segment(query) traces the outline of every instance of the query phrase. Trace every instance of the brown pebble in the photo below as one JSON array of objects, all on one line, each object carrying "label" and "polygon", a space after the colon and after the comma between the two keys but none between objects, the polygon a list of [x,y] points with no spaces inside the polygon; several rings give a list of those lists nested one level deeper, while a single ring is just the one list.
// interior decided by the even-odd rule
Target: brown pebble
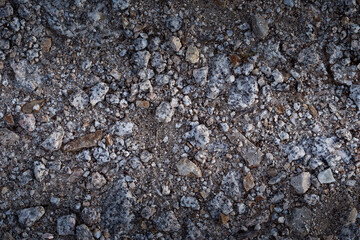
[{"label": "brown pebble", "polygon": [[243,181],[243,185],[245,190],[248,191],[254,187],[255,186],[254,179],[251,173],[250,172],[244,177]]},{"label": "brown pebble", "polygon": [[41,47],[43,52],[49,52],[51,48],[52,44],[52,39],[48,37],[46,37],[42,40],[41,45]]},{"label": "brown pebble", "polygon": [[229,216],[222,213],[220,213],[220,220],[221,224],[223,224],[224,225],[228,223],[230,219],[229,220]]},{"label": "brown pebble", "polygon": [[139,100],[137,101],[136,102],[136,106],[138,107],[145,108],[149,108],[150,104],[148,101],[145,101]]},{"label": "brown pebble", "polygon": [[109,134],[107,134],[105,138],[105,140],[107,144],[107,145],[112,146],[113,145],[113,141],[111,135]]},{"label": "brown pebble", "polygon": [[309,105],[309,110],[311,115],[315,118],[318,116],[318,112],[314,106],[313,105]]},{"label": "brown pebble", "polygon": [[101,140],[102,136],[102,130],[98,130],[98,131],[80,137],[66,144],[63,149],[64,152],[72,152],[81,150],[81,149],[93,147],[97,146],[98,141]]},{"label": "brown pebble", "polygon": [[7,124],[13,126],[15,124],[14,121],[13,117],[11,113],[9,113],[5,115],[4,119]]}]

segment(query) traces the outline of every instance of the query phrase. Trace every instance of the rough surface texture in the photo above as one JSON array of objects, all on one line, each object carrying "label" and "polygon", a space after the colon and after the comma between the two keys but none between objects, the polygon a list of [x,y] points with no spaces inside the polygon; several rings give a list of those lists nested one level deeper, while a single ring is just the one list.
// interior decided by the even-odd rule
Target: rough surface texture
[{"label": "rough surface texture", "polygon": [[62,240],[109,240],[132,239],[138,240],[243,239],[276,240],[309,239],[360,239],[360,203],[360,0],[280,0],[276,1],[254,0],[50,0],[0,0],[0,239],[15,240],[57,239]]}]

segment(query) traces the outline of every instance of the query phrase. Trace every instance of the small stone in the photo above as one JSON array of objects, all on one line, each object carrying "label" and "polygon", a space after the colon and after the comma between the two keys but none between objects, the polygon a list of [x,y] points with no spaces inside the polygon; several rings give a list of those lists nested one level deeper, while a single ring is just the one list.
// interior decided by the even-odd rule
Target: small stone
[{"label": "small stone", "polygon": [[19,124],[21,127],[27,131],[31,132],[35,130],[36,126],[36,120],[33,114],[20,114],[19,120]]},{"label": "small stone", "polygon": [[15,74],[16,82],[17,86],[21,88],[26,91],[31,92],[35,91],[42,83],[42,76],[40,76],[40,69],[34,65],[30,65],[26,60],[23,60],[17,63],[15,62],[11,62],[11,66]]},{"label": "small stone", "polygon": [[41,100],[34,100],[27,103],[22,106],[21,111],[26,114],[35,113],[39,112],[40,109],[44,106],[46,101],[43,99],[39,99]]},{"label": "small stone", "polygon": [[198,151],[195,156],[195,160],[203,164],[204,163],[205,163],[208,156],[207,152],[203,151]]},{"label": "small stone", "polygon": [[48,171],[43,163],[39,161],[35,161],[34,164],[34,173],[35,179],[39,181],[40,183],[43,180],[48,173]]},{"label": "small stone", "polygon": [[193,145],[197,147],[203,148],[204,147],[210,142],[210,133],[208,129],[205,125],[201,124],[195,127],[189,132],[185,134],[185,138],[187,138],[191,143]]},{"label": "small stone", "polygon": [[293,0],[285,0],[283,1],[284,5],[285,5],[291,8],[294,7],[294,3]]},{"label": "small stone", "polygon": [[95,147],[93,154],[94,158],[96,159],[99,164],[103,164],[108,162],[110,161],[109,154],[108,150],[100,147],[96,148]]},{"label": "small stone", "polygon": [[52,44],[52,39],[49,37],[45,37],[41,42],[40,44],[43,52],[45,52],[45,53],[50,51]]},{"label": "small stone", "polygon": [[112,72],[111,70],[110,74],[115,80],[120,80],[121,78],[121,73],[116,69],[112,69]]},{"label": "small stone", "polygon": [[196,83],[202,85],[200,86],[204,86],[205,85],[207,81],[207,77],[209,69],[208,67],[204,67],[197,69],[193,70],[193,77]]},{"label": "small stone", "polygon": [[254,188],[255,185],[254,180],[254,179],[251,173],[250,172],[244,177],[243,182],[243,184],[245,191],[249,191],[250,189]]},{"label": "small stone", "polygon": [[4,120],[8,125],[12,126],[16,125],[15,124],[13,117],[11,113],[7,113],[4,117]]},{"label": "small stone", "polygon": [[62,144],[62,141],[65,133],[62,127],[58,127],[41,145],[43,148],[51,152],[54,151],[59,150]]},{"label": "small stone", "polygon": [[268,35],[269,31],[268,23],[267,22],[265,18],[258,14],[254,15],[251,20],[252,29],[255,35],[259,38],[264,38]]},{"label": "small stone", "polygon": [[289,162],[290,161],[292,161],[297,160],[304,157],[306,153],[305,152],[304,148],[301,146],[292,146],[287,152]]},{"label": "small stone", "polygon": [[191,62],[193,64],[197,63],[199,61],[199,57],[200,53],[198,49],[194,46],[190,46],[187,48],[186,55],[186,61]]},{"label": "small stone", "polygon": [[20,139],[20,137],[15,133],[11,131],[6,128],[0,128],[0,145],[7,146],[13,145],[17,143]]},{"label": "small stone", "polygon": [[182,45],[180,39],[177,37],[174,36],[170,37],[169,43],[170,47],[173,51],[177,52],[181,49]]},{"label": "small stone", "polygon": [[192,197],[187,197],[183,196],[180,201],[180,205],[183,207],[192,208],[190,209],[196,210],[200,210],[200,206],[198,200],[196,198]]},{"label": "small stone", "polygon": [[6,5],[5,7],[1,8],[0,9],[0,19],[5,18],[6,18],[13,15],[13,9],[11,5]]},{"label": "small stone", "polygon": [[146,39],[144,38],[139,38],[135,40],[134,43],[134,47],[136,51],[144,50],[148,45],[148,43]]},{"label": "small stone", "polygon": [[149,162],[153,157],[151,153],[148,151],[146,150],[142,152],[140,156],[140,160],[145,163]]},{"label": "small stone", "polygon": [[83,91],[81,90],[71,96],[70,100],[70,104],[73,106],[78,110],[82,110],[86,108],[89,102],[89,98],[87,94]]},{"label": "small stone", "polygon": [[241,182],[241,175],[236,171],[230,171],[223,177],[220,188],[224,193],[226,195],[232,198],[233,200],[238,201],[240,200],[242,195]]},{"label": "small stone", "polygon": [[208,202],[208,206],[207,206],[212,218],[217,219],[219,219],[221,213],[225,215],[229,215],[233,210],[232,202],[221,192],[214,197],[214,199]]},{"label": "small stone", "polygon": [[228,223],[230,219],[229,216],[222,213],[220,213],[220,223],[224,225]]},{"label": "small stone", "polygon": [[336,181],[333,176],[332,170],[329,168],[323,171],[318,174],[318,179],[321,184],[331,183]]},{"label": "small stone", "polygon": [[87,187],[89,188],[87,189],[89,189],[93,188],[98,189],[102,188],[107,182],[104,176],[101,174],[97,172],[94,173],[92,173],[91,178],[91,185]]},{"label": "small stone", "polygon": [[360,112],[360,85],[352,85],[350,88],[350,97],[354,102],[357,106],[357,107]]},{"label": "small stone", "polygon": [[108,85],[105,83],[101,82],[94,86],[91,90],[90,102],[92,106],[95,106],[98,102],[102,101],[105,97],[105,96],[109,89]]},{"label": "small stone", "polygon": [[132,58],[132,62],[140,69],[146,69],[148,65],[151,55],[148,51],[144,50],[145,51],[139,51],[134,54]]},{"label": "small stone", "polygon": [[300,208],[295,208],[292,213],[290,218],[289,225],[289,226],[294,232],[296,234],[302,239],[309,233],[311,229],[312,219],[312,212],[307,207],[304,207]]},{"label": "small stone", "polygon": [[121,122],[117,122],[111,129],[112,134],[114,134],[120,137],[124,137],[129,136],[132,134],[134,126],[135,125],[131,122],[119,121]]},{"label": "small stone", "polygon": [[76,215],[72,214],[70,215],[66,215],[59,218],[58,217],[57,224],[57,231],[60,236],[74,235],[76,220]]},{"label": "small stone", "polygon": [[274,79],[275,84],[278,84],[283,82],[284,80],[284,78],[281,72],[277,69],[273,71],[272,74],[272,75]]},{"label": "small stone", "polygon": [[258,91],[258,84],[255,77],[251,76],[247,76],[249,77],[240,77],[236,79],[234,85],[231,90],[229,96],[228,100],[228,104],[235,108],[244,109],[249,107],[255,103],[257,97]]},{"label": "small stone", "polygon": [[304,172],[296,176],[291,178],[291,184],[294,188],[297,193],[300,194],[304,194],[310,188],[311,184],[311,174],[308,172]]},{"label": "small stone", "polygon": [[167,19],[166,24],[167,28],[172,32],[176,32],[176,31],[180,30],[181,26],[182,26],[182,22],[181,18],[175,16],[173,17],[169,17],[171,18]]},{"label": "small stone", "polygon": [[156,109],[156,118],[159,122],[163,122],[167,123],[171,122],[172,117],[174,113],[174,109],[172,107],[170,103],[166,102],[162,102]]},{"label": "small stone", "polygon": [[184,160],[179,161],[176,166],[177,166],[178,172],[180,175],[185,176],[192,176],[201,177],[202,175],[200,168],[195,165],[197,164],[195,164],[189,160],[188,159],[184,159]]},{"label": "small stone", "polygon": [[178,221],[173,211],[167,211],[169,212],[164,212],[154,221],[155,223],[156,228],[158,231],[169,232],[175,232],[180,230],[181,228],[181,226]]},{"label": "small stone", "polygon": [[82,210],[81,215],[81,217],[85,224],[90,226],[98,223],[99,219],[100,219],[100,215],[95,208],[91,207],[86,207]]},{"label": "small stone", "polygon": [[27,227],[30,227],[37,221],[45,214],[45,210],[44,207],[40,206],[35,207],[28,208],[21,210],[18,212],[19,222],[23,225]]},{"label": "small stone", "polygon": [[98,131],[80,137],[66,144],[63,149],[65,153],[66,152],[70,152],[79,151],[85,148],[89,148],[97,146],[98,141],[100,141],[102,137],[102,130],[98,130]]},{"label": "small stone", "polygon": [[84,224],[77,226],[76,229],[76,239],[79,240],[92,240],[94,239],[91,232],[88,227]]},{"label": "small stone", "polygon": [[141,212],[141,216],[146,219],[150,219],[156,212],[156,209],[152,207],[147,206],[143,208]]}]

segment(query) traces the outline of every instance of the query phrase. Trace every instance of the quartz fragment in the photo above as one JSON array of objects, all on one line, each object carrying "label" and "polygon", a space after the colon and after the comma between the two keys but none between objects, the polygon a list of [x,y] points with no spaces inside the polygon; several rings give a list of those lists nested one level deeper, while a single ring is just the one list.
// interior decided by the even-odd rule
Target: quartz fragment
[{"label": "quartz fragment", "polygon": [[332,170],[329,168],[323,171],[318,174],[318,179],[321,184],[331,183],[336,181],[333,176]]},{"label": "quartz fragment", "polygon": [[297,193],[299,194],[303,194],[310,188],[311,182],[311,174],[308,172],[304,172],[296,176],[291,178],[291,184],[294,188]]},{"label": "quartz fragment", "polygon": [[195,164],[189,160],[188,159],[184,159],[177,163],[177,167],[178,171],[179,174],[185,176],[192,176],[201,177],[202,175],[200,168],[195,165],[197,164]]},{"label": "quartz fragment", "polygon": [[35,207],[28,208],[21,210],[18,212],[19,222],[23,225],[30,227],[37,221],[45,214],[45,210],[44,207],[40,206],[39,206]]}]

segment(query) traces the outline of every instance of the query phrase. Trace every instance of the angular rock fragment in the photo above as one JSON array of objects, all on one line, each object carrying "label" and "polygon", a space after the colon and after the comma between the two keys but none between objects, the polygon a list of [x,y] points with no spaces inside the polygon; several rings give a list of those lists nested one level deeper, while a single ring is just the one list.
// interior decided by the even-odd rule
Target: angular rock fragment
[{"label": "angular rock fragment", "polygon": [[303,194],[310,188],[311,182],[311,174],[308,172],[304,172],[296,176],[291,178],[291,184],[294,188],[297,193],[299,194]]},{"label": "angular rock fragment", "polygon": [[0,145],[7,146],[13,145],[17,142],[19,141],[20,137],[15,133],[11,131],[6,128],[0,128]]},{"label": "angular rock fragment", "polygon": [[252,76],[247,76],[249,77],[241,77],[237,78],[235,82],[235,86],[233,86],[229,95],[228,102],[228,104],[234,107],[234,108],[238,108],[243,109],[251,106],[251,105],[255,103],[257,97],[258,89],[256,78]]},{"label": "angular rock fragment", "polygon": [[48,171],[43,163],[39,161],[35,161],[34,164],[34,175],[37,181],[38,180],[40,183],[43,180],[48,173]]},{"label": "angular rock fragment", "polygon": [[227,132],[227,136],[231,143],[235,145],[235,146],[239,146],[238,149],[241,155],[247,163],[249,167],[255,167],[259,166],[261,161],[262,161],[264,155],[259,148],[258,148],[252,143],[236,129]]},{"label": "angular rock fragment", "polygon": [[182,21],[180,17],[179,17],[173,16],[175,17],[171,17],[167,19],[166,24],[167,27],[170,31],[175,32],[179,30],[180,30],[180,29],[182,25]]},{"label": "angular rock fragment", "polygon": [[36,120],[33,114],[20,114],[19,120],[19,124],[21,127],[27,131],[31,132],[35,130],[36,126]]},{"label": "angular rock fragment", "polygon": [[62,141],[65,133],[62,127],[58,127],[41,145],[43,148],[47,150],[52,152],[53,151],[59,150],[62,144]]},{"label": "angular rock fragment", "polygon": [[35,207],[28,208],[21,210],[18,212],[19,222],[23,225],[27,227],[30,227],[37,221],[45,214],[45,210],[44,207],[40,206]]},{"label": "angular rock fragment", "polygon": [[19,87],[25,90],[30,92],[34,91],[42,84],[42,80],[43,78],[40,74],[40,70],[36,66],[32,66],[25,60],[23,60],[17,63],[15,62],[11,62],[11,66],[15,74],[16,82]]},{"label": "angular rock fragment", "polygon": [[190,46],[187,48],[186,55],[186,61],[187,61],[193,64],[197,63],[199,61],[199,57],[200,53],[198,49],[194,46]]},{"label": "angular rock fragment", "polygon": [[71,96],[70,100],[70,104],[76,108],[77,110],[81,110],[85,109],[89,102],[89,98],[87,94],[83,91],[79,90],[81,91],[76,92],[75,94]]},{"label": "angular rock fragment", "polygon": [[360,85],[352,85],[350,88],[350,97],[354,102],[357,106],[357,107],[360,112]]},{"label": "angular rock fragment", "polygon": [[86,187],[89,189],[99,189],[103,187],[107,182],[104,176],[98,172],[94,172],[96,173],[92,173],[91,178],[90,184]]},{"label": "angular rock fragment", "polygon": [[60,236],[63,236],[74,235],[75,233],[76,215],[72,214],[70,215],[66,215],[59,218],[58,217],[57,224],[57,231]]},{"label": "angular rock fragment", "polygon": [[211,63],[209,71],[210,71],[208,84],[207,85],[207,97],[211,99],[216,99],[220,93],[224,90],[225,86],[225,84],[230,75],[231,71],[230,70],[230,61],[228,56],[224,55],[217,55],[211,59]]},{"label": "angular rock fragment", "polygon": [[66,152],[71,152],[78,151],[85,148],[89,148],[97,146],[98,141],[101,140],[102,136],[102,130],[98,130],[98,131],[80,137],[68,143],[63,147],[63,151]]},{"label": "angular rock fragment", "polygon": [[255,185],[254,179],[251,173],[250,172],[244,177],[243,182],[243,186],[245,190],[246,191],[248,191],[256,186]]},{"label": "angular rock fragment", "polygon": [[124,10],[128,8],[129,6],[130,0],[112,0],[112,5],[114,10]]},{"label": "angular rock fragment", "polygon": [[43,106],[44,106],[46,101],[43,99],[39,100],[34,100],[27,103],[21,108],[21,111],[26,114],[36,113],[40,111]]},{"label": "angular rock fragment", "polygon": [[269,31],[268,23],[267,22],[265,18],[258,14],[257,14],[252,17],[251,22],[252,29],[255,35],[259,38],[264,38],[268,35]]},{"label": "angular rock fragment", "polygon": [[86,207],[82,210],[81,215],[81,217],[85,224],[89,225],[90,226],[95,224],[98,223],[100,216],[100,214],[95,208],[91,207]]},{"label": "angular rock fragment", "polygon": [[184,159],[177,163],[177,167],[178,171],[179,174],[185,176],[192,176],[201,177],[202,175],[200,168],[195,165],[197,164],[195,164],[189,160],[188,159]]},{"label": "angular rock fragment", "polygon": [[336,181],[333,176],[332,170],[329,168],[323,171],[318,174],[318,179],[321,184],[331,183]]},{"label": "angular rock fragment", "polygon": [[193,77],[196,83],[199,84],[201,85],[199,86],[203,86],[205,85],[207,81],[207,77],[209,68],[206,66],[207,67],[203,67],[198,69],[193,70]]},{"label": "angular rock fragment", "polygon": [[146,69],[150,59],[151,55],[148,51],[144,50],[145,51],[139,51],[134,54],[132,58],[132,62],[140,69]]},{"label": "angular rock fragment", "polygon": [[90,230],[85,224],[82,224],[76,227],[76,239],[79,240],[92,240],[94,239]]},{"label": "angular rock fragment", "polygon": [[189,197],[183,196],[180,200],[180,205],[183,207],[192,208],[194,210],[200,210],[200,206],[198,201],[197,199],[193,197]]},{"label": "angular rock fragment", "polygon": [[224,194],[232,198],[236,201],[239,201],[241,198],[241,191],[242,193],[241,184],[241,177],[239,173],[239,172],[234,171],[230,171],[228,174],[223,177],[223,180],[222,180],[220,189],[224,192]]},{"label": "angular rock fragment", "polygon": [[180,230],[181,228],[181,226],[178,221],[173,211],[169,211],[167,212],[163,212],[155,221],[156,228],[158,231],[169,232],[175,232]]},{"label": "angular rock fragment", "polygon": [[131,135],[133,131],[134,125],[134,123],[125,121],[120,121],[116,123],[111,129],[112,134],[114,134],[120,137],[125,137]]},{"label": "angular rock fragment", "polygon": [[170,48],[174,51],[177,52],[181,49],[182,45],[180,39],[178,37],[172,36],[171,38],[170,36],[169,44]]},{"label": "angular rock fragment", "polygon": [[108,150],[100,147],[96,148],[95,147],[93,154],[94,158],[96,159],[99,164],[103,164],[110,161],[109,154]]},{"label": "angular rock fragment", "polygon": [[208,129],[204,124],[200,124],[195,127],[189,132],[188,131],[185,135],[185,138],[192,144],[197,147],[203,148],[204,147],[210,142],[210,133]]},{"label": "angular rock fragment", "polygon": [[297,236],[302,238],[307,235],[310,232],[311,228],[312,220],[312,216],[311,209],[310,211],[307,207],[304,207],[300,208],[295,208],[292,213],[288,222],[289,226],[296,235]]},{"label": "angular rock fragment", "polygon": [[167,123],[170,122],[174,113],[174,110],[170,103],[166,102],[162,102],[156,109],[156,118],[159,122],[163,122]]},{"label": "angular rock fragment", "polygon": [[91,90],[90,102],[92,106],[95,106],[98,102],[102,101],[105,97],[105,96],[109,89],[109,87],[106,83],[102,83],[102,82],[94,86]]},{"label": "angular rock fragment", "polygon": [[219,219],[220,215],[220,213],[222,213],[226,215],[229,215],[233,210],[232,202],[221,192],[220,191],[212,200],[208,202],[207,207],[208,205],[208,209],[211,215],[214,219]]}]

